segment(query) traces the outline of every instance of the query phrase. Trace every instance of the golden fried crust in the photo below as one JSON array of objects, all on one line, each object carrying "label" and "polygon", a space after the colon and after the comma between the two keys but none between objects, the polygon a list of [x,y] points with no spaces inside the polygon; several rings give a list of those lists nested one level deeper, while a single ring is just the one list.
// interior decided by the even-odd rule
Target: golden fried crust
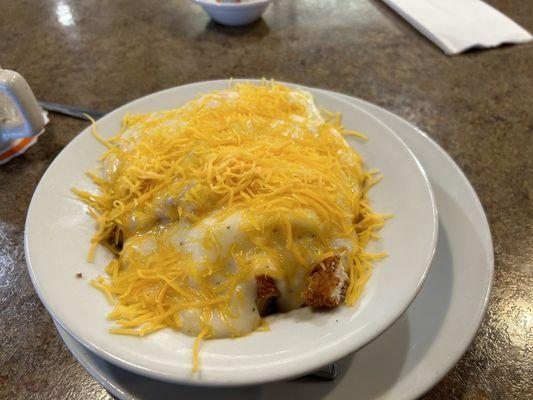
[{"label": "golden fried crust", "polygon": [[271,277],[267,275],[260,275],[256,277],[256,282],[257,286],[256,293],[256,304],[260,315],[263,316],[269,314],[272,308],[273,303],[276,298],[280,296],[280,292],[277,287],[275,280]]},{"label": "golden fried crust", "polygon": [[[309,276],[309,280],[308,287],[303,291],[302,295],[306,305],[316,308],[333,308],[338,306],[344,299],[348,284],[348,279],[340,279],[337,269],[342,268],[340,256],[336,255],[324,259],[313,267]],[[337,294],[340,286],[340,295],[333,296],[337,288]]]}]

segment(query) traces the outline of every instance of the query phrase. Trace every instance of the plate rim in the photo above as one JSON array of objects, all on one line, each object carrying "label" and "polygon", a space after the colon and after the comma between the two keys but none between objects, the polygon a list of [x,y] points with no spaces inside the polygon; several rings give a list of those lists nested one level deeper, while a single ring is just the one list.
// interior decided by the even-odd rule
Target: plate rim
[{"label": "plate rim", "polygon": [[[482,300],[482,306],[477,310],[479,317],[474,325],[468,340],[465,340],[460,351],[457,351],[455,356],[448,359],[448,365],[441,370],[440,374],[436,374],[432,380],[432,383],[426,385],[415,397],[419,397],[423,395],[444,378],[449,371],[459,362],[474,340],[486,315],[494,282],[494,265],[495,259],[494,252],[494,248],[490,226],[483,206],[475,190],[463,171],[453,159],[435,140],[422,130],[401,117],[383,108],[363,99],[354,98],[372,107],[376,108],[406,124],[413,128],[418,134],[429,142],[448,161],[450,165],[461,179],[464,185],[472,195],[473,199],[482,219],[484,227],[485,239],[490,249],[488,263],[489,268],[488,281],[488,285]],[[351,98],[351,96],[341,93],[337,93],[345,98]]]},{"label": "plate rim", "polygon": [[[408,301],[393,314],[377,325],[379,326],[355,347],[345,345],[351,341],[345,342],[344,346],[334,346],[329,349],[328,361],[323,361],[324,352],[316,356],[321,358],[321,362],[312,362],[309,358],[304,364],[308,366],[297,368],[298,360],[291,360],[290,372],[275,372],[273,367],[266,376],[243,379],[232,379],[227,381],[222,378],[197,379],[167,372],[151,367],[143,366],[107,351],[97,344],[84,340],[73,333],[64,322],[59,319],[46,301],[32,267],[29,252],[28,229],[34,198],[39,191],[45,177],[69,146],[81,138],[81,133],[88,131],[90,127],[81,130],[59,153],[42,176],[32,196],[26,219],[24,234],[24,247],[27,266],[32,283],[41,301],[54,320],[73,337],[87,348],[113,364],[130,371],[154,379],[162,380],[168,382],[200,386],[237,386],[257,384],[300,376],[315,368],[319,368],[324,363],[332,362],[345,356],[363,347],[379,336],[398,319],[402,316],[415,299],[421,288],[428,274],[435,253],[438,236],[438,212],[435,198],[429,177],[418,159],[411,150],[395,132],[369,112],[334,93],[290,82],[276,81],[279,83],[293,87],[313,90],[357,109],[378,124],[398,141],[416,164],[428,192],[432,208],[432,221],[433,227],[430,253],[425,254],[425,264],[424,272],[418,278],[415,289],[410,295]],[[211,85],[233,82],[248,82],[259,83],[261,79],[246,78],[242,79],[226,79],[202,81],[171,87],[140,97],[118,107],[108,114],[120,112],[124,113],[128,108],[134,107],[136,103],[144,101],[153,96],[163,96],[167,93],[177,89],[189,89],[196,86]],[[203,93],[200,89],[196,89],[198,93]]]},{"label": "plate rim", "polygon": [[[436,374],[418,389],[414,394],[417,397],[422,395],[428,391],[448,373],[463,355],[474,339],[477,333],[486,313],[493,283],[494,269],[494,249],[488,221],[482,205],[473,187],[464,173],[449,154],[433,139],[420,129],[403,118],[379,106],[362,99],[336,92],[326,91],[333,94],[343,96],[348,99],[353,99],[368,106],[372,109],[384,113],[388,114],[400,123],[406,124],[412,131],[412,135],[419,135],[431,146],[432,150],[438,152],[447,160],[449,167],[453,169],[455,173],[462,182],[462,184],[471,195],[476,207],[480,212],[481,221],[484,229],[486,244],[492,249],[487,254],[488,258],[488,262],[483,271],[487,272],[488,285],[483,287],[480,298],[482,298],[482,305],[478,312],[474,317],[478,316],[476,323],[472,326],[471,333],[457,352],[455,357],[444,360],[446,365],[440,368],[440,372]],[[114,382],[98,372],[92,367],[92,363],[86,361],[82,361],[82,357],[69,346],[66,342],[61,331],[61,327],[58,328],[59,333],[66,346],[77,361],[101,384],[114,395],[120,398],[131,400],[133,397],[129,392],[124,391],[122,385],[114,385]],[[69,337],[75,342],[75,338]],[[82,346],[78,341],[78,345]]]}]

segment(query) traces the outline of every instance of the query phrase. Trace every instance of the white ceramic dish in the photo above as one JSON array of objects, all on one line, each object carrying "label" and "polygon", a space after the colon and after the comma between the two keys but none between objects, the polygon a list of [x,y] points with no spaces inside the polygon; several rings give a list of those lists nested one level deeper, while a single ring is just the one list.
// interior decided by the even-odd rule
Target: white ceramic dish
[{"label": "white ceramic dish", "polygon": [[245,0],[239,3],[222,2],[220,3],[215,0],[194,0],[195,3],[199,4],[210,17],[215,21],[221,24],[231,26],[239,26],[248,24],[260,18],[263,13],[271,2],[271,0]]},{"label": "white ceramic dish", "polygon": [[68,347],[81,364],[113,395],[122,400],[168,400],[178,398],[203,400],[215,397],[220,400],[252,398],[262,400],[293,398],[343,400],[348,398],[362,400],[400,400],[417,398],[439,381],[457,362],[472,340],[484,315],[489,297],[493,271],[493,249],[486,217],[475,193],[460,169],[440,147],[423,133],[402,119],[378,107],[361,100],[344,96],[354,104],[363,108],[385,123],[405,141],[424,166],[435,189],[435,196],[439,210],[440,232],[436,253],[425,283],[414,301],[403,316],[382,335],[352,356],[339,361],[340,373],[336,381],[326,382],[303,380],[281,382],[241,389],[222,389],[196,388],[166,383],[141,377],[114,366],[89,351],[58,326],[59,332]]},{"label": "white ceramic dish", "polygon": [[[380,169],[386,178],[370,192],[375,209],[395,214],[381,232],[383,240],[374,244],[374,250],[386,250],[390,256],[378,264],[359,301],[354,308],[341,307],[330,313],[313,313],[308,308],[269,317],[270,332],[253,334],[243,338],[207,341],[202,344],[200,373],[191,374],[192,338],[171,330],[166,330],[141,338],[109,334],[107,330],[111,325],[105,318],[111,308],[101,293],[90,286],[87,282],[101,273],[109,257],[104,250],[98,251],[95,264],[85,262],[89,240],[94,231],[94,223],[84,211],[86,207],[69,191],[72,186],[92,188],[83,172],[94,168],[103,148],[86,129],[63,150],[44,175],[36,190],[28,212],[25,235],[27,263],[32,281],[43,303],[60,325],[87,347],[105,359],[131,371],[162,380],[200,384],[234,385],[258,383],[298,376],[342,357],[363,346],[387,328],[403,313],[418,291],[425,277],[434,252],[437,235],[436,209],[428,180],[418,162],[399,138],[371,115],[345,101],[322,92],[313,91],[318,105],[343,113],[344,123],[348,128],[364,132],[370,137],[368,142],[352,141],[369,165]],[[120,108],[98,121],[99,132],[105,136],[117,134],[124,112],[145,112],[178,107],[199,94],[226,87],[227,80],[188,85],[167,90],[139,99]],[[76,279],[76,272],[82,272],[86,279]]]}]

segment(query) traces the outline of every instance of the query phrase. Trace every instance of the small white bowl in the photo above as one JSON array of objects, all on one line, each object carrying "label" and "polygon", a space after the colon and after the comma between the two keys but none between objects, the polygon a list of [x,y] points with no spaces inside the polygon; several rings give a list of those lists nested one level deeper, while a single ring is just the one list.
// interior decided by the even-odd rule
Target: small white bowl
[{"label": "small white bowl", "polygon": [[258,19],[262,14],[271,2],[271,0],[244,0],[239,3],[220,3],[215,0],[194,0],[194,2],[202,6],[205,12],[215,21],[221,24],[231,26],[239,26],[248,24]]}]

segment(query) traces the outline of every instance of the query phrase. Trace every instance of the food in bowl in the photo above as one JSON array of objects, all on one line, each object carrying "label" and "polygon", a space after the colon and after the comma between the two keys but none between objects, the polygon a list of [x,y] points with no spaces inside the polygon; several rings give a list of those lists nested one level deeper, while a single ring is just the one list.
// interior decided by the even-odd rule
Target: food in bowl
[{"label": "food in bowl", "polygon": [[85,203],[98,226],[88,255],[91,261],[99,245],[104,245],[117,256],[106,268],[106,274],[91,283],[104,292],[114,307],[108,317],[118,325],[111,332],[141,336],[168,327],[195,337],[193,370],[198,368],[198,348],[202,339],[244,336],[261,327],[264,315],[287,312],[305,306],[321,309],[355,304],[370,275],[373,261],[383,256],[365,251],[368,241],[377,237],[376,231],[384,224],[384,217],[374,212],[368,203],[368,190],[379,179],[376,173],[366,169],[361,158],[344,139],[344,135],[362,135],[342,128],[339,115],[317,108],[310,93],[273,82],[259,84],[243,83],[203,95],[174,110],[124,116],[122,133],[106,141],[94,130],[95,136],[108,148],[100,160],[99,170],[88,173],[99,189],[94,193],[73,189]]}]

